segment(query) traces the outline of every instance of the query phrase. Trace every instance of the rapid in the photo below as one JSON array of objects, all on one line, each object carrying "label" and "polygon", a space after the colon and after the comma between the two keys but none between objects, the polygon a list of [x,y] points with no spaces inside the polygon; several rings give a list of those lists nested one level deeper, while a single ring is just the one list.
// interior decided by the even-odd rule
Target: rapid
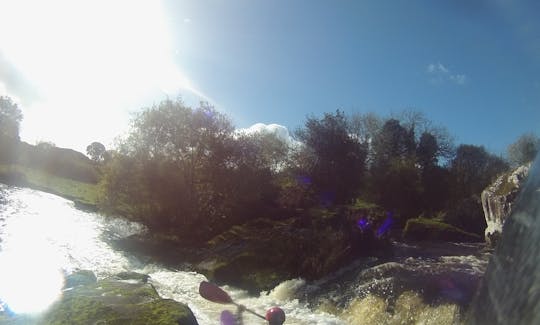
[{"label": "rapid", "polygon": [[[162,297],[174,299],[189,306],[200,324],[218,324],[221,311],[225,309],[235,312],[234,306],[225,306],[207,301],[198,295],[198,285],[206,277],[186,268],[173,269],[140,259],[115,247],[116,240],[147,231],[140,224],[75,209],[73,202],[54,195],[34,190],[0,185],[0,312],[39,314],[61,295],[64,277],[77,270],[92,270],[100,280],[123,271],[132,271],[148,274],[151,282]],[[250,296],[247,292],[228,286],[222,286],[235,301],[263,314],[271,306],[278,305],[285,310],[287,317],[286,324],[461,324],[467,307],[485,270],[491,253],[479,244],[430,244],[425,246],[394,243],[394,257],[386,260],[371,258],[361,259],[331,275],[314,282],[297,279],[285,281],[269,292],[263,292],[258,296]],[[244,324],[264,324],[262,320],[244,312]]]}]

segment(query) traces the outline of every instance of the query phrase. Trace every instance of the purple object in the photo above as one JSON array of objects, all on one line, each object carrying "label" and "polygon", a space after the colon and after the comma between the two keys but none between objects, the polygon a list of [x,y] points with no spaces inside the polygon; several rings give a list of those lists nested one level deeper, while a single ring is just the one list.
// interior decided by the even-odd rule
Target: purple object
[{"label": "purple object", "polygon": [[310,177],[309,176],[301,175],[296,177],[297,182],[303,185],[311,185],[312,181]]},{"label": "purple object", "polygon": [[380,237],[386,232],[388,231],[393,222],[392,215],[391,211],[390,213],[389,211],[387,214],[387,217],[383,223],[379,228],[377,231],[377,236]]},{"label": "purple object", "polygon": [[226,310],[223,310],[220,317],[220,324],[223,325],[237,325],[236,318],[230,311]]},{"label": "purple object", "polygon": [[357,222],[357,227],[363,231],[367,230],[369,226],[369,223],[366,217],[361,217]]}]

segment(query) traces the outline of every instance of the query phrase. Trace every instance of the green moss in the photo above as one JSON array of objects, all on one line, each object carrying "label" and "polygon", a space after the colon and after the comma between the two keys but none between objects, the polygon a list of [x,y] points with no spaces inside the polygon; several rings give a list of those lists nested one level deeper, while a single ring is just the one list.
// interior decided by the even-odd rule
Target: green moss
[{"label": "green moss", "polygon": [[173,300],[161,299],[153,287],[149,284],[137,283],[127,283],[109,279],[100,281],[91,285],[79,286],[65,292],[61,299],[53,305],[40,322],[40,324],[52,324],[56,325],[73,324],[132,324],[136,325],[151,324],[174,324],[193,325],[197,323],[190,309],[186,306]]},{"label": "green moss", "polygon": [[77,324],[89,324],[96,323],[100,320],[107,324],[119,324],[122,319],[118,317],[112,308],[97,300],[92,297],[88,297],[77,295],[67,294],[63,299],[61,303],[54,307],[52,311],[43,319],[42,324],[60,325]]},{"label": "green moss", "polygon": [[465,231],[452,225],[431,219],[421,218],[417,218],[413,219],[409,219],[403,231],[403,237],[407,239],[418,240],[441,241],[455,241],[459,242],[463,241],[470,242],[481,241],[482,239],[479,235]]},{"label": "green moss", "polygon": [[138,319],[131,324],[172,324],[187,325],[194,324],[194,318],[192,313],[187,306],[181,305],[177,302],[172,300],[163,300],[159,301],[156,301],[143,305],[138,316]]},{"label": "green moss", "polygon": [[359,198],[357,199],[356,199],[354,203],[350,208],[356,210],[371,210],[380,209],[380,208],[377,204],[365,201]]},{"label": "green moss", "polygon": [[509,194],[510,192],[516,188],[516,187],[513,183],[508,181],[508,177],[510,176],[510,173],[505,173],[502,177],[502,182],[497,188],[495,192],[495,195],[502,196]]},{"label": "green moss", "polygon": [[60,177],[47,173],[43,171],[18,165],[0,165],[0,179],[8,183],[15,185],[29,187],[62,196],[75,201],[88,208],[96,205],[97,199],[97,185],[92,183],[87,183]]}]

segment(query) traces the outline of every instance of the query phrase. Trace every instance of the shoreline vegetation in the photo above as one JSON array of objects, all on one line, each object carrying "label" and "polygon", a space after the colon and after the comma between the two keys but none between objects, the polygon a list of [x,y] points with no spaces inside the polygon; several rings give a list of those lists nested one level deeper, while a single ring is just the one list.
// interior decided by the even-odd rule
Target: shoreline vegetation
[{"label": "shoreline vegetation", "polygon": [[97,196],[97,184],[87,183],[53,175],[38,169],[34,169],[18,165],[0,165],[0,182],[9,185],[21,187],[25,187],[45,192],[60,196],[74,202],[76,206],[88,211],[98,211]]},{"label": "shoreline vegetation", "polygon": [[[407,111],[398,116],[382,117],[370,113],[347,116],[342,112],[326,113],[322,117],[310,116],[289,140],[271,132],[248,133],[235,129],[229,118],[205,103],[195,108],[185,106],[181,100],[165,100],[134,115],[130,132],[114,149],[108,150],[98,142],[89,144],[86,155],[69,149],[58,148],[52,143],[28,144],[19,140],[18,129],[22,116],[15,103],[1,96],[0,143],[0,181],[7,184],[34,188],[72,199],[78,208],[121,216],[144,224],[149,230],[149,235],[129,238],[118,244],[123,249],[147,253],[170,263],[178,263],[184,258],[197,270],[219,283],[232,284],[256,293],[292,277],[316,279],[332,272],[361,256],[388,256],[391,252],[391,240],[426,241],[482,241],[485,224],[480,198],[481,192],[500,174],[508,171],[511,165],[507,160],[490,153],[482,146],[463,144],[456,146],[447,130],[434,124],[419,113]],[[512,165],[531,159],[538,151],[540,142],[536,136],[525,135],[512,145]]]}]

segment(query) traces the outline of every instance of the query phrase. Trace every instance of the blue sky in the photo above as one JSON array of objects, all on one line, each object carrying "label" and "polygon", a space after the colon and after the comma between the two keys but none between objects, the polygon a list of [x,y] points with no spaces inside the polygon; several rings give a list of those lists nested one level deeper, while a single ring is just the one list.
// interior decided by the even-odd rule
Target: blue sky
[{"label": "blue sky", "polygon": [[[16,42],[3,49],[0,35],[0,81],[4,83],[4,91],[23,102],[25,117],[31,116],[22,137],[35,138],[39,129],[42,139],[82,150],[92,138],[107,143],[113,135],[125,130],[127,113],[167,96],[182,95],[188,104],[194,104],[200,99],[207,100],[231,117],[237,127],[246,128],[258,122],[282,124],[291,130],[302,125],[307,115],[319,115],[340,109],[348,113],[370,111],[385,116],[407,109],[419,110],[436,123],[447,127],[458,143],[485,145],[490,150],[501,154],[521,133],[540,130],[540,12],[540,3],[536,1],[477,0],[429,1],[209,1],[179,1],[167,0],[155,7],[155,1],[139,7],[128,1],[107,26],[100,15],[110,9],[106,1],[94,1],[88,24],[100,23],[105,26],[103,33],[94,35],[94,28],[79,28],[83,36],[99,40],[108,37],[107,29],[117,36],[107,43],[96,42],[93,47],[108,46],[106,53],[124,53],[113,60],[95,61],[96,67],[109,67],[96,77],[121,74],[105,88],[89,89],[88,97],[103,98],[91,105],[57,111],[55,116],[70,115],[74,122],[80,115],[99,123],[89,112],[115,115],[114,122],[102,126],[101,138],[82,126],[62,131],[59,124],[54,134],[37,126],[47,111],[67,103],[46,106],[35,104],[48,95],[32,79],[30,59],[22,63],[13,55]],[[143,53],[123,69],[116,68],[123,57]],[[78,94],[71,102],[87,93],[82,89],[72,92],[70,88],[79,86],[72,82],[62,84],[66,91]],[[123,49],[124,37],[131,39],[135,27],[140,41],[127,42],[131,47]],[[126,85],[116,99],[114,89],[119,82]],[[84,64],[87,51],[73,52]],[[34,99],[28,99],[28,87],[36,88]],[[86,136],[66,137],[71,132],[87,132]],[[103,113],[95,107],[108,107],[104,102],[114,102]],[[55,1],[66,12],[63,1]],[[97,68],[82,72],[91,75]],[[58,42],[60,48],[69,35]],[[43,20],[40,25],[48,25],[51,21]],[[64,22],[78,24],[80,19]],[[80,89],[101,83],[96,81]],[[132,83],[139,78],[145,82]]]}]

